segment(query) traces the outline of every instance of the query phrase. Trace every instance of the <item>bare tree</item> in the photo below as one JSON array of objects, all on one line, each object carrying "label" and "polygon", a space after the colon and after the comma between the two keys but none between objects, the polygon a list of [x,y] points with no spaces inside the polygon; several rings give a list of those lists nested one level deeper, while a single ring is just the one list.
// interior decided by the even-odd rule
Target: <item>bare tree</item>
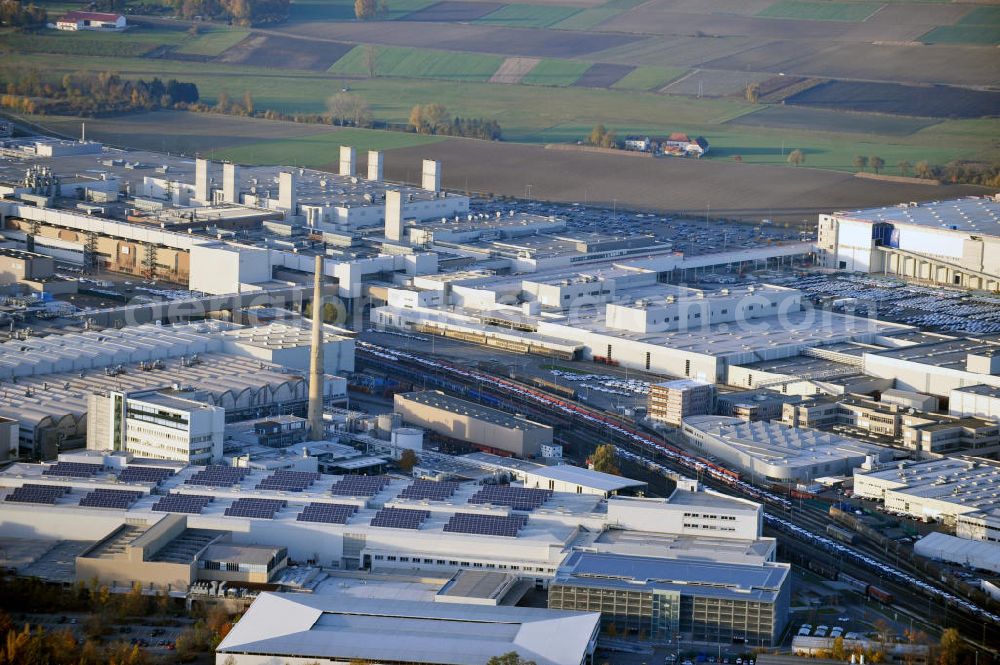
[{"label": "bare tree", "polygon": [[900,160],[897,164],[899,175],[904,176],[908,176],[910,171],[913,166],[911,162],[907,160]]},{"label": "bare tree", "polygon": [[787,161],[794,166],[799,166],[805,162],[805,154],[799,149],[795,149],[789,153]]},{"label": "bare tree", "polygon": [[853,159],[853,166],[857,169],[863,171],[868,165],[868,157],[861,155],[855,155]]},{"label": "bare tree", "polygon": [[329,113],[331,122],[335,124],[345,124],[360,127],[369,127],[372,122],[372,115],[370,107],[364,98],[353,93],[340,92],[330,97],[327,101],[327,109]]},{"label": "bare tree", "polygon": [[874,156],[869,157],[869,164],[876,176],[885,165],[885,160],[877,155],[872,155]]}]

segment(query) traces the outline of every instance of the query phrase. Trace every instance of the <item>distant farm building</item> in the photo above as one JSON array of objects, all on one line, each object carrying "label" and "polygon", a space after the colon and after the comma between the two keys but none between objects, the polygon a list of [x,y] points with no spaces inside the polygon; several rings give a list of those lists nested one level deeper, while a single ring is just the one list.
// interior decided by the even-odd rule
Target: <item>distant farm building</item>
[{"label": "distant farm building", "polygon": [[694,157],[700,157],[708,151],[709,147],[707,140],[703,137],[690,138],[686,133],[673,133],[666,137],[652,137],[631,135],[624,138],[622,146],[625,150],[631,151],[656,153],[673,156]]},{"label": "distant farm building", "polygon": [[659,145],[660,151],[665,154],[679,156],[689,156],[700,157],[708,151],[709,146],[707,140],[703,137],[690,138],[687,134],[681,133],[672,133],[667,138],[655,140]]},{"label": "distant farm building", "polygon": [[89,30],[112,31],[123,31],[127,26],[126,16],[120,14],[112,13],[71,11],[59,18],[56,24],[56,29],[68,31]]}]

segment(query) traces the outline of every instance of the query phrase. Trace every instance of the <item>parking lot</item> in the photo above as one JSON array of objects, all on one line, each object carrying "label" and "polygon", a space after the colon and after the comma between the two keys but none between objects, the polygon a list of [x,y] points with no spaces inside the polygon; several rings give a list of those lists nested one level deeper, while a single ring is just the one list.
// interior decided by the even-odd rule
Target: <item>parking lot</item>
[{"label": "parking lot", "polygon": [[847,274],[834,276],[826,275],[780,278],[772,281],[776,283],[786,283],[802,290],[815,301],[827,303],[836,311],[844,311],[889,321],[903,323],[941,332],[974,335],[992,335],[1000,333],[1000,297],[955,289],[917,285],[891,278],[872,275]]},{"label": "parking lot", "polygon": [[509,210],[546,216],[557,216],[566,220],[568,229],[573,231],[614,235],[648,234],[688,256],[750,248],[780,241],[813,240],[814,232],[787,228],[766,222],[753,224],[686,218],[629,211],[615,207],[611,209],[595,208],[579,204],[558,204],[528,201],[494,201],[474,200],[471,207],[473,212],[498,213],[507,214]]}]

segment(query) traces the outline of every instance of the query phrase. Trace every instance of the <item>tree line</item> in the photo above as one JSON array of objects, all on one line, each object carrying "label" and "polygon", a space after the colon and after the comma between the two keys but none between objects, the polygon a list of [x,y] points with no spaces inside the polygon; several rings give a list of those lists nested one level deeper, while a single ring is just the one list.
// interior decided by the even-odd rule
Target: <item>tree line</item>
[{"label": "tree line", "polygon": [[[0,578],[0,665],[146,665],[151,660],[141,646],[106,640],[113,634],[112,624],[126,625],[144,617],[145,622],[163,625],[176,624],[179,617],[188,613],[164,592],[149,596],[137,582],[128,593],[112,593],[108,587],[94,579],[89,584],[81,581],[68,589],[35,579],[5,575]],[[212,652],[232,628],[237,617],[230,615],[220,604],[205,610],[200,604],[195,611],[195,622],[178,635],[175,645],[177,655],[183,662]],[[18,626],[6,612],[16,608],[42,613],[79,612],[88,613],[81,623],[83,638],[78,640],[70,630],[47,631],[40,626]]]},{"label": "tree line", "polygon": [[196,103],[200,97],[197,85],[172,79],[165,82],[158,78],[150,80],[127,80],[112,72],[66,74],[59,81],[44,80],[35,69],[0,69],[0,106],[17,112],[33,114],[57,114],[91,116],[136,111],[147,111],[181,106]]},{"label": "tree line", "polygon": [[288,18],[290,0],[170,0],[170,4],[177,14],[185,18],[201,17],[206,19],[225,20],[241,26],[255,26],[283,22]]},{"label": "tree line", "polygon": [[17,28],[27,30],[45,27],[48,19],[46,10],[31,4],[25,5],[19,0],[0,0],[0,26]]},{"label": "tree line", "polygon": [[474,138],[486,140],[502,140],[502,131],[498,121],[484,118],[464,118],[457,116],[451,116],[444,105],[435,103],[424,105],[415,105],[411,110],[409,118],[409,126],[417,133],[423,134],[455,136]]}]

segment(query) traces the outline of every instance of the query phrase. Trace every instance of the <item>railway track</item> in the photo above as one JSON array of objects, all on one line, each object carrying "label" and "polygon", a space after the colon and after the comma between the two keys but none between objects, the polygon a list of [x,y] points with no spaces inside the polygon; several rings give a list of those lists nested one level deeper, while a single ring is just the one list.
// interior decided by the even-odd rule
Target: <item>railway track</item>
[{"label": "railway track", "polygon": [[[819,515],[795,514],[793,501],[785,497],[742,480],[737,473],[691,454],[608,414],[548,394],[538,388],[476,370],[416,354],[359,341],[357,347],[360,357],[387,371],[409,371],[437,377],[439,382],[454,383],[464,394],[497,395],[514,407],[544,415],[547,421],[556,420],[571,428],[584,428],[616,444],[620,455],[652,471],[671,476],[676,474],[695,475],[710,487],[762,503],[772,509],[765,512],[765,527],[786,539],[793,539],[812,548],[824,557],[839,558],[867,577],[901,590],[900,599],[926,598],[950,611],[949,618],[967,638],[996,654],[985,642],[1000,628],[1000,615],[957,595],[920,575],[910,573],[884,559],[883,553],[864,546],[849,546],[824,535],[828,520],[819,523]],[[900,606],[901,610],[918,614],[925,608],[922,602],[918,608]]]}]

